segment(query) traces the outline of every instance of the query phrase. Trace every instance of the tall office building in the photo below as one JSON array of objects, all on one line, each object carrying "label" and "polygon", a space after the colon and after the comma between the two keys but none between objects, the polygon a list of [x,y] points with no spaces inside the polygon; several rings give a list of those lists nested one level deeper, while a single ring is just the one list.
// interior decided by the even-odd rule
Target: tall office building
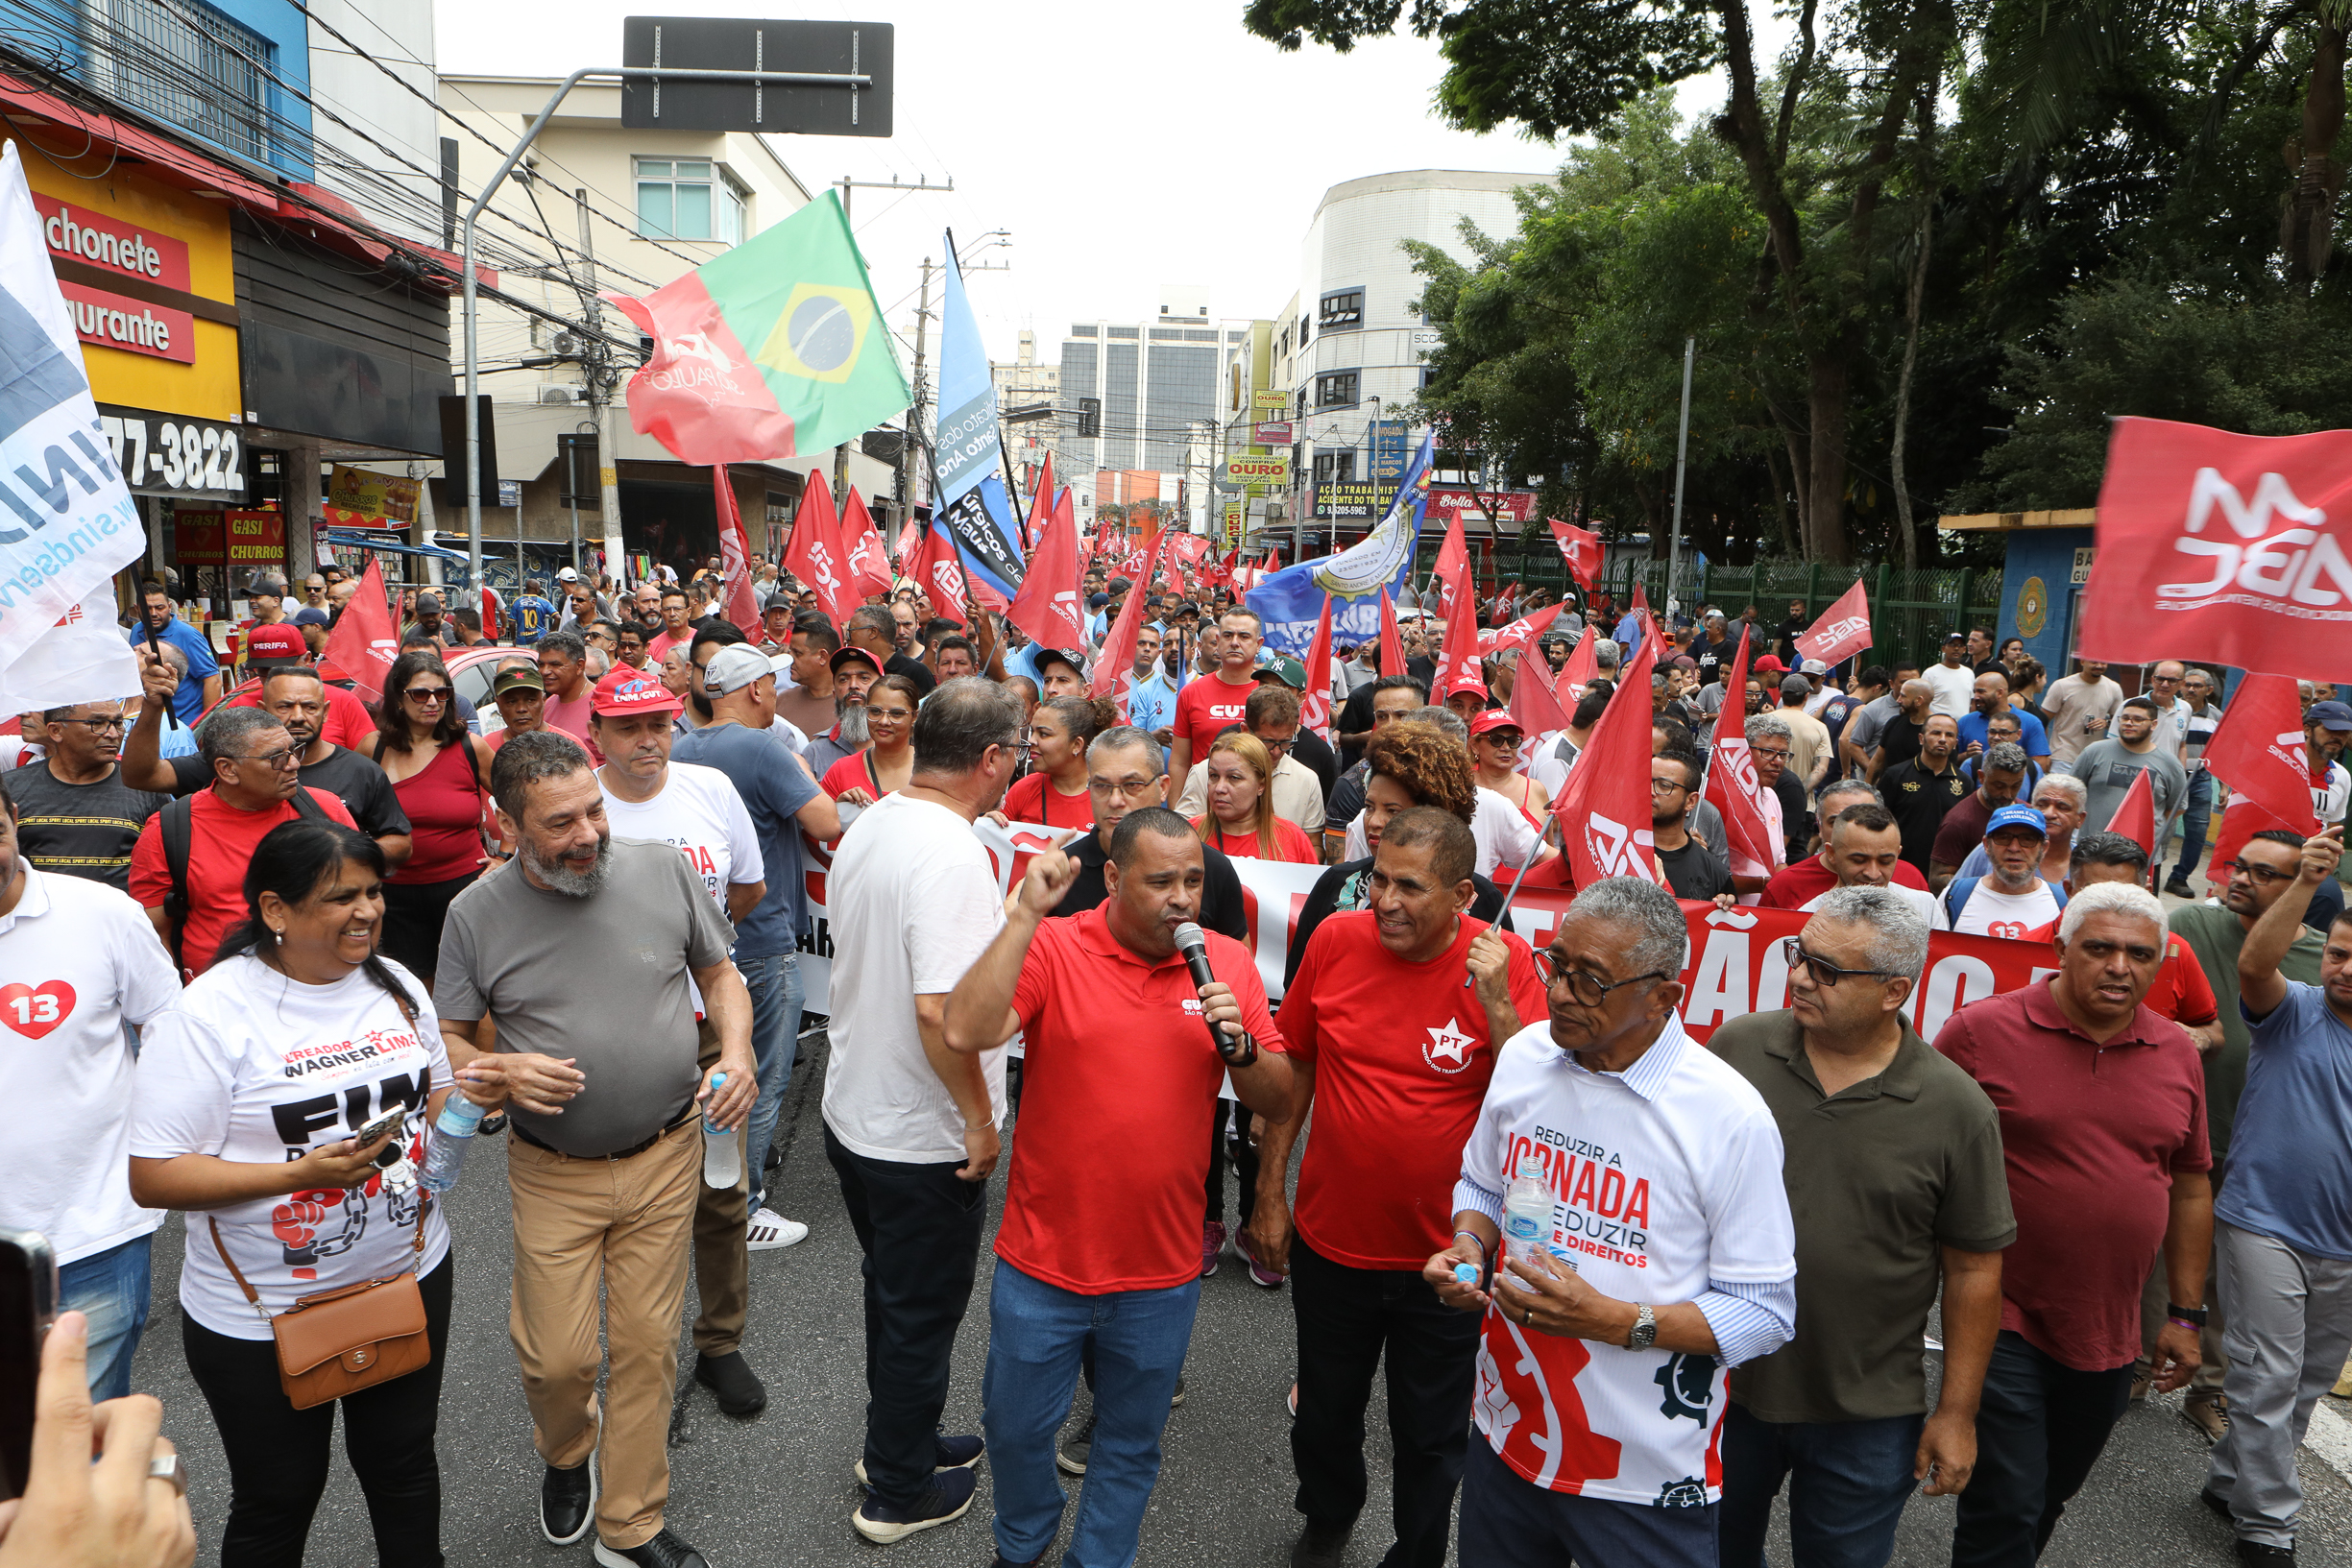
[{"label": "tall office building", "polygon": [[[1086,398],[1101,399],[1100,435],[1079,438],[1077,419],[1066,411],[1061,418],[1057,461],[1071,469],[1128,476],[1099,482],[1098,500],[1173,498],[1188,469],[1198,483],[1204,459],[1199,426],[1218,421],[1217,384],[1224,354],[1244,345],[1248,332],[1212,319],[1204,291],[1178,286],[1162,289],[1157,317],[1142,323],[1074,323],[1061,346],[1059,402],[1068,411]],[[1161,475],[1155,487],[1144,476]]]}]

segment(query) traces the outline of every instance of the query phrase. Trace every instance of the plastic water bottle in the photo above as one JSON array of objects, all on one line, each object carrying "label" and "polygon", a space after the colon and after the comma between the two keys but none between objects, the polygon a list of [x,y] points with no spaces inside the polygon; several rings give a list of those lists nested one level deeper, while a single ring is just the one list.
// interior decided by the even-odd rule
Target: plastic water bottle
[{"label": "plastic water bottle", "polygon": [[1554,1218],[1554,1200],[1540,1156],[1531,1151],[1523,1155],[1505,1194],[1503,1228],[1508,1256],[1529,1261],[1537,1255],[1552,1253],[1549,1242]]},{"label": "plastic water bottle", "polygon": [[[741,1167],[737,1132],[719,1128],[706,1114],[703,1123],[705,1142],[703,1160],[703,1179],[707,1187],[723,1190],[734,1187],[740,1178]],[[714,1099],[726,1079],[724,1072],[713,1074],[711,1086]]]},{"label": "plastic water bottle", "polygon": [[486,1111],[456,1089],[448,1096],[426,1140],[426,1159],[419,1180],[424,1189],[437,1194],[448,1191],[456,1183],[467,1150]]}]

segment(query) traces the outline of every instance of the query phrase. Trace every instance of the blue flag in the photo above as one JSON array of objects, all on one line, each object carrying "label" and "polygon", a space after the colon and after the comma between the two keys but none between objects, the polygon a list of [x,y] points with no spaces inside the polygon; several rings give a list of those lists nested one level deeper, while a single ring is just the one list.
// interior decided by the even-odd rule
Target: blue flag
[{"label": "blue flag", "polygon": [[1378,637],[1380,592],[1385,588],[1394,598],[1412,581],[1426,501],[1426,482],[1433,456],[1433,437],[1424,437],[1404,470],[1387,515],[1366,539],[1334,555],[1299,563],[1272,575],[1247,595],[1246,602],[1264,618],[1266,645],[1296,657],[1303,657],[1312,642],[1326,594],[1334,600],[1333,639],[1362,644]]},{"label": "blue flag", "polygon": [[934,526],[946,526],[970,576],[1009,599],[1016,593],[1025,574],[1024,552],[1004,479],[998,415],[992,371],[963,288],[951,231],[947,237],[937,415],[934,451]]}]

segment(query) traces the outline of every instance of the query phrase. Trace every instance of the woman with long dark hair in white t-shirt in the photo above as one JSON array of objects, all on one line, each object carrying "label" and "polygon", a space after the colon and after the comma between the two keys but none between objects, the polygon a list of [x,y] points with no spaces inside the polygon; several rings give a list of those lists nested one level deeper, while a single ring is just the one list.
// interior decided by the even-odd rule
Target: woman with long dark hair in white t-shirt
[{"label": "woman with long dark hair in white t-shirt", "polygon": [[[327,1478],[336,1403],[345,1406],[346,1446],[368,1505],[381,1562],[438,1566],[440,1485],[433,1445],[451,1297],[449,1231],[418,1182],[426,1125],[452,1085],[449,1060],[424,989],[406,970],[377,955],[385,859],[374,839],[343,826],[295,819],[262,837],[243,881],[249,920],[223,944],[218,961],[143,1031],[130,1159],[133,1194],[144,1206],[191,1211],[180,1288],[185,1358],[219,1427],[232,1488],[220,1556],[225,1568],[301,1563],[311,1518]],[[334,1401],[297,1411],[282,1390],[270,1320],[303,1297],[415,1268],[432,1347],[429,1364]],[[354,1135],[390,1113],[405,1114],[363,1147]]]}]

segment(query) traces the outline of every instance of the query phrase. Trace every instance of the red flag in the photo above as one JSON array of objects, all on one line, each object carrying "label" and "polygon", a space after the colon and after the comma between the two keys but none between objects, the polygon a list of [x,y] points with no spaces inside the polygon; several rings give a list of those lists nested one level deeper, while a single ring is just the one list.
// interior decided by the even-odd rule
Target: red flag
[{"label": "red flag", "polygon": [[920,545],[920,525],[917,519],[910,514],[904,522],[896,541],[895,549],[896,560],[902,572],[908,568]]},{"label": "red flag", "polygon": [[[781,564],[804,585],[817,593],[820,607],[837,627],[846,625],[849,617],[859,606],[858,597],[847,579],[847,563],[830,489],[821,470],[810,470]],[[759,617],[755,611],[750,625],[758,625]],[[732,499],[724,504],[732,514]]]},{"label": "red flag", "polygon": [[1457,691],[1472,691],[1483,697],[1488,693],[1480,661],[1478,618],[1475,591],[1469,579],[1467,555],[1458,567],[1459,577],[1448,579],[1441,569],[1439,577],[1445,613],[1445,641],[1433,680],[1432,701],[1442,703]]},{"label": "red flag", "polygon": [[1128,695],[1135,678],[1132,666],[1151,570],[1157,568],[1159,546],[1167,538],[1164,533],[1157,538],[1145,568],[1147,575],[1135,582],[1111,626],[1097,656],[1092,674],[1091,694],[1096,697],[1113,696],[1121,723],[1128,721]]},{"label": "red flag", "polygon": [[886,594],[890,588],[890,570],[878,532],[861,495],[854,485],[847,491],[847,501],[839,521],[839,536],[847,555],[848,574],[852,591],[861,597]]},{"label": "red flag", "polygon": [[[1084,647],[1084,614],[1080,593],[1081,582],[1074,518],[1063,512],[1048,511],[1040,523],[1043,531],[1029,560],[1027,573],[1006,613],[1006,618],[1044,647],[1068,651]],[[1128,595],[1139,602],[1144,595],[1139,591]]]},{"label": "red flag", "polygon": [[1491,622],[1493,627],[1499,629],[1510,620],[1518,581],[1515,579],[1496,597]]},{"label": "red flag", "polygon": [[[721,548],[724,614],[739,629],[750,633],[762,624],[762,615],[752,585],[749,546],[738,505],[724,463],[713,466],[717,530]],[[839,625],[846,616],[846,611],[835,620]]]},{"label": "red flag", "polygon": [[1511,622],[1492,635],[1488,646],[1489,653],[1498,653],[1506,649],[1526,646],[1547,630],[1564,607],[1556,603]]},{"label": "red flag", "polygon": [[2233,797],[2216,837],[2211,860],[2217,884],[2227,881],[2221,870],[2255,832],[2280,828],[2308,837],[2316,831],[2297,682],[2286,676],[2254,674],[2243,678],[2205,750],[2204,761],[2217,780],[2229,787]]},{"label": "red flag", "polygon": [[2117,833],[2137,843],[2149,856],[2151,875],[2155,869],[2156,854],[2156,826],[2153,803],[2151,770],[2144,767],[2135,777],[2107,825],[2106,831]]},{"label": "red flag", "polygon": [[1044,458],[1032,495],[1030,517],[1024,527],[1024,541],[1028,549],[1034,550],[1042,540],[1053,514],[1055,490],[1051,450]]},{"label": "red flag", "polygon": [[966,579],[957,550],[946,526],[933,526],[924,531],[913,561],[906,571],[932,599],[935,612],[952,612],[964,602]]},{"label": "red flag", "polygon": [[1333,738],[1333,694],[1337,674],[1336,663],[1332,657],[1333,600],[1327,593],[1304,663],[1308,685],[1301,697],[1299,723],[1328,742]]},{"label": "red flag", "polygon": [[1832,665],[1872,646],[1867,597],[1862,580],[1858,579],[1815,623],[1794,639],[1801,658]]},{"label": "red flag", "polygon": [[327,658],[350,675],[364,701],[373,706],[381,704],[383,682],[399,653],[398,638],[379,562],[372,557],[356,590],[337,618],[325,650]]},{"label": "red flag", "polygon": [[1621,679],[1555,803],[1568,881],[1579,888],[1605,877],[1628,876],[1660,881],[1655,866],[1648,770],[1650,752],[1650,676],[1655,662],[1653,645],[1646,639],[1627,657]]},{"label": "red flag", "polygon": [[2345,530],[2352,525],[2352,431],[2262,439],[2148,418],[2116,420],[2097,516],[2097,552],[2084,592],[2078,649],[2084,658],[2123,663],[2177,658],[2340,682],[2352,679],[2352,583]]},{"label": "red flag", "polygon": [[1580,586],[1588,592],[1596,580],[1603,564],[1604,553],[1602,542],[1597,531],[1586,529],[1556,519],[1548,519],[1547,522],[1571,574]]},{"label": "red flag", "polygon": [[1523,768],[1536,743],[1544,736],[1567,727],[1570,715],[1562,702],[1547,663],[1540,654],[1523,650],[1515,668],[1508,709],[1513,721],[1522,732],[1521,762]]},{"label": "red flag", "polygon": [[1598,675],[1596,641],[1602,634],[1596,629],[1589,629],[1577,641],[1556,682],[1556,688],[1562,695],[1564,705],[1571,707],[1580,700],[1585,689]]},{"label": "red flag", "polygon": [[1459,511],[1449,516],[1447,528],[1433,567],[1432,579],[1440,590],[1440,614],[1449,613],[1456,594],[1473,592],[1467,569],[1468,560]]},{"label": "red flag", "polygon": [[1393,596],[1388,588],[1382,587],[1379,595],[1379,657],[1382,675],[1407,674],[1407,660],[1404,652]]},{"label": "red flag", "polygon": [[[1777,830],[1764,802],[1769,792],[1760,784],[1745,735],[1744,701],[1727,696],[1713,733],[1704,798],[1714,805],[1724,820],[1733,875],[1739,877],[1769,877],[1780,865],[1784,853],[1785,823]],[[1744,693],[1750,651],[1749,641],[1742,638],[1724,684],[1726,693]]]}]

